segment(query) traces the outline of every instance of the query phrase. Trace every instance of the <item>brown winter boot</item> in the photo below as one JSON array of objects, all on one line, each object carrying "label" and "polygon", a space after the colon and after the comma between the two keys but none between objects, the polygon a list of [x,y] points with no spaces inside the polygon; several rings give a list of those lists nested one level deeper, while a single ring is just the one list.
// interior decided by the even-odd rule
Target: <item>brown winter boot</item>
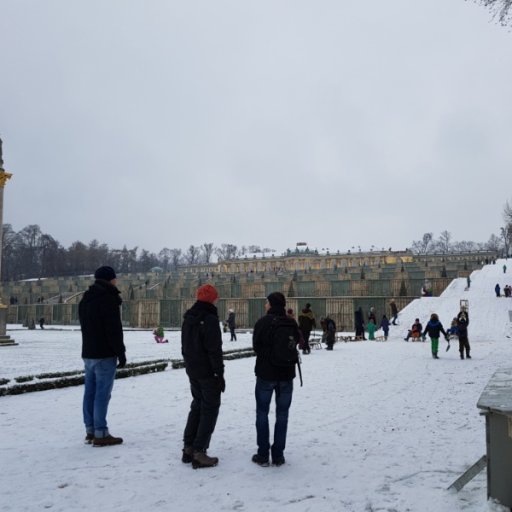
[{"label": "brown winter boot", "polygon": [[111,446],[115,445],[122,444],[123,440],[122,438],[112,436],[109,434],[108,436],[98,438],[96,437],[95,436],[92,442],[93,447],[98,447]]},{"label": "brown winter boot", "polygon": [[186,446],[183,448],[182,455],[182,462],[185,463],[191,463],[193,460],[193,450],[192,446]]},{"label": "brown winter boot", "polygon": [[206,452],[194,451],[192,459],[192,466],[194,469],[201,468],[213,467],[217,465],[219,460],[217,457],[211,457],[206,454]]}]

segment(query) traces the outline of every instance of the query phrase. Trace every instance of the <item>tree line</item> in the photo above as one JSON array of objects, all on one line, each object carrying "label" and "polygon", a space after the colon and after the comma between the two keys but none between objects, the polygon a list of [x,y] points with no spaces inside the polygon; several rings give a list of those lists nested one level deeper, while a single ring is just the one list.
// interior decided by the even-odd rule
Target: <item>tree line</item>
[{"label": "tree line", "polygon": [[216,246],[212,243],[205,243],[199,246],[190,245],[187,250],[163,247],[157,254],[137,247],[117,249],[110,248],[107,244],[94,239],[88,244],[76,240],[67,249],[51,235],[42,232],[39,225],[29,225],[17,232],[8,224],[3,224],[2,243],[3,243],[1,277],[3,281],[43,277],[89,274],[102,265],[107,263],[113,266],[118,272],[127,273],[146,272],[155,267],[159,267],[164,271],[176,270],[181,265],[206,264],[211,263],[215,257],[219,260],[227,260],[242,257],[248,254],[267,254],[274,251],[269,248],[263,248],[257,245],[241,246],[227,243]]},{"label": "tree line", "polygon": [[444,254],[470,252],[485,250],[495,252],[500,255],[509,255],[512,244],[512,207],[508,201],[504,205],[502,213],[504,222],[504,226],[500,228],[499,235],[491,234],[488,241],[484,243],[469,241],[454,241],[450,232],[446,231],[441,232],[438,238],[434,238],[434,234],[431,232],[425,233],[421,239],[412,242],[411,246],[411,250],[414,254],[423,255],[438,253]]},{"label": "tree line", "polygon": [[[125,246],[121,249],[110,248],[107,244],[94,239],[88,244],[76,240],[67,249],[49,234],[43,233],[39,225],[29,225],[17,232],[8,224],[4,224],[2,236],[3,243],[1,277],[3,281],[55,276],[90,274],[101,265],[108,263],[121,273],[146,272],[155,267],[159,267],[164,271],[173,271],[184,265],[205,264],[212,263],[215,257],[218,261],[237,259],[248,255],[259,254],[263,257],[276,251],[256,245],[243,246],[227,243],[216,246],[212,243],[204,243],[198,246],[190,245],[186,250],[165,247],[157,253],[135,247],[130,249]],[[436,253],[454,253],[487,250],[509,255],[512,244],[512,207],[508,201],[503,208],[503,218],[505,222],[498,235],[492,234],[487,242],[483,243],[468,241],[454,241],[450,232],[444,230],[437,239],[431,232],[425,233],[421,239],[412,242],[410,249],[416,255],[426,255]]]}]

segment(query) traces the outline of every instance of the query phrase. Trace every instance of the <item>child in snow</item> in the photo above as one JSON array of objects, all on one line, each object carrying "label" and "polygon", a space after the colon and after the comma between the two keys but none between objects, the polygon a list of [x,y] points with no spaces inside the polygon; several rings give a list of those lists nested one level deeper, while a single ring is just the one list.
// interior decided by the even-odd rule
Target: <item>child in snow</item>
[{"label": "child in snow", "polygon": [[380,325],[380,327],[383,331],[384,335],[384,340],[387,340],[389,333],[389,327],[390,323],[386,316],[387,315],[383,315]]},{"label": "child in snow", "polygon": [[159,326],[153,331],[154,338],[157,343],[168,343],[168,341],[166,338],[164,341],[164,332],[163,327]]},{"label": "child in snow", "polygon": [[412,325],[410,330],[409,330],[407,335],[404,339],[405,341],[409,341],[410,336],[411,338],[419,340],[421,337],[421,335],[423,328],[419,318],[416,318],[414,324]]},{"label": "child in snow", "polygon": [[456,317],[452,320],[450,328],[447,331],[447,333],[449,337],[458,335],[458,322]]},{"label": "child in snow", "polygon": [[375,335],[376,325],[373,318],[370,318],[367,325],[368,335],[368,339],[371,340],[375,340]]},{"label": "child in snow", "polygon": [[444,334],[446,341],[449,341],[449,337],[443,327],[442,323],[440,322],[437,314],[433,313],[423,332],[423,338],[427,333],[431,339],[432,358],[439,359],[438,355],[438,351],[439,339],[440,333]]}]

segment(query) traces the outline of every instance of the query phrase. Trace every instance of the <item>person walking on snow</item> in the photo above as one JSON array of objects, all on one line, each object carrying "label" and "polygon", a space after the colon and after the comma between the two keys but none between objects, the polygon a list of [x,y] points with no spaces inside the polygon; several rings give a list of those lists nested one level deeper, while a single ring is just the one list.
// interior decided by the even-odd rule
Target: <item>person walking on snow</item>
[{"label": "person walking on snow", "polygon": [[432,358],[439,359],[438,354],[438,349],[440,333],[442,333],[448,342],[449,338],[441,322],[440,322],[437,314],[433,313],[423,332],[423,338],[427,333],[431,339]]},{"label": "person walking on snow", "polygon": [[386,340],[388,339],[389,331],[389,327],[390,323],[386,315],[383,315],[382,319],[381,320],[380,327],[383,331],[384,335],[384,340]]},{"label": "person walking on snow", "polygon": [[503,268],[503,273],[506,273],[507,267],[504,263]]},{"label": "person walking on snow", "polygon": [[398,309],[396,304],[395,299],[391,299],[390,303],[391,315],[391,321],[392,325],[397,325],[396,322],[398,315]]},{"label": "person walking on snow", "polygon": [[500,297],[500,288],[499,284],[496,284],[495,288],[495,292],[497,297]]}]

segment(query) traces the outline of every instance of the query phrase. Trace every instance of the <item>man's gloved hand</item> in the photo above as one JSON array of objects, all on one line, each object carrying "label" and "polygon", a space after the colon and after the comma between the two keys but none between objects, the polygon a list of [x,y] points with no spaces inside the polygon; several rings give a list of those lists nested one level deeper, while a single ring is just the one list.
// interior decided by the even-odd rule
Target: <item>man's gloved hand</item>
[{"label": "man's gloved hand", "polygon": [[216,380],[217,378],[217,383],[221,392],[223,393],[225,392],[226,384],[223,375],[215,375]]},{"label": "man's gloved hand", "polygon": [[126,365],[126,358],[125,354],[120,355],[122,356],[118,356],[118,363],[117,368],[124,368]]}]

